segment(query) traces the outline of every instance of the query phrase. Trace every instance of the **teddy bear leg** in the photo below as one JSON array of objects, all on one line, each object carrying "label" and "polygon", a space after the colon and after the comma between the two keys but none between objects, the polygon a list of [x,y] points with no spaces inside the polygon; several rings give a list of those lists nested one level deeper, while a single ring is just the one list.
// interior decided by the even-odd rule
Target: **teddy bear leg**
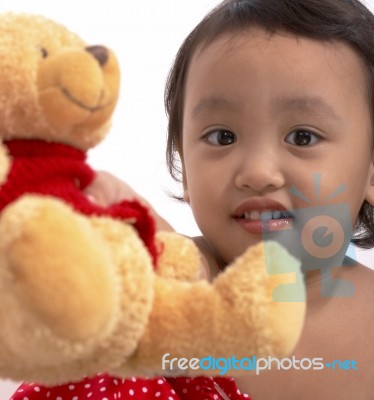
[{"label": "teddy bear leg", "polygon": [[[101,229],[96,228],[90,219],[77,214],[62,202],[52,198],[33,196],[26,196],[4,209],[0,217],[0,291],[2,295],[0,306],[0,348],[4,351],[0,358],[0,374],[14,379],[50,382],[81,377],[86,373],[100,372],[96,369],[105,365],[107,359],[102,366],[99,362],[86,372],[84,368],[84,359],[89,357],[99,349],[108,346],[108,338],[117,327],[125,307],[121,302],[123,287],[127,278],[123,273],[118,280],[121,261],[119,251],[114,252],[113,247],[126,239],[127,232],[120,228],[126,225],[112,220],[115,228],[105,236]],[[147,310],[153,297],[146,291],[153,286],[149,279],[144,284],[138,298],[134,296]],[[141,333],[146,316],[146,311],[136,322],[137,326],[131,333],[137,339]],[[150,275],[151,267],[148,261],[137,265],[139,277]],[[116,348],[123,351],[122,358],[134,349],[125,346]],[[111,236],[112,243],[108,242],[108,235]],[[133,321],[129,321],[129,327],[133,327]],[[136,239],[142,249],[140,239]]]}]

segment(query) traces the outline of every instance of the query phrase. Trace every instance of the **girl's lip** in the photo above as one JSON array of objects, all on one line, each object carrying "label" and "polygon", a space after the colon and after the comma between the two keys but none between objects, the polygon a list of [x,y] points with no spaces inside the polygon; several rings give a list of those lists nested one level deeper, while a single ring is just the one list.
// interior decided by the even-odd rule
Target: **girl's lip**
[{"label": "girl's lip", "polygon": [[292,218],[288,218],[273,220],[275,219],[267,220],[255,220],[257,221],[241,218],[234,218],[244,230],[249,233],[256,234],[263,234],[291,229],[293,228]]}]

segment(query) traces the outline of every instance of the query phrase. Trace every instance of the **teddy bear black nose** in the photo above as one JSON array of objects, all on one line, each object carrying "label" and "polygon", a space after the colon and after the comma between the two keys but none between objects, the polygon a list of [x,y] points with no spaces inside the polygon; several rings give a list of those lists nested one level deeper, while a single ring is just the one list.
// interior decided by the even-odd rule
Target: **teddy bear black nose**
[{"label": "teddy bear black nose", "polygon": [[87,51],[95,57],[101,66],[104,66],[108,60],[109,54],[108,50],[103,46],[97,45],[93,46],[89,46],[84,49]]}]

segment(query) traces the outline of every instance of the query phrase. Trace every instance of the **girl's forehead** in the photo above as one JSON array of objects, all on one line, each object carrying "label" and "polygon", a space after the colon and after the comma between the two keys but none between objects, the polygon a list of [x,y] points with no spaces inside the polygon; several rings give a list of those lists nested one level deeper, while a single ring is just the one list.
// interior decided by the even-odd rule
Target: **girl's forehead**
[{"label": "girl's forehead", "polygon": [[194,74],[197,70],[201,71],[201,66],[205,66],[207,70],[221,66],[234,69],[239,63],[244,63],[255,72],[263,69],[274,70],[281,68],[289,69],[296,73],[307,73],[311,75],[315,74],[317,80],[320,76],[320,68],[329,69],[334,76],[343,80],[348,78],[353,86],[360,89],[367,95],[369,85],[369,75],[367,65],[357,51],[349,44],[339,40],[323,41],[294,34],[284,31],[272,32],[256,27],[250,29],[239,31],[222,33],[213,39],[201,42],[193,52],[189,64],[187,77]]},{"label": "girl's forehead", "polygon": [[207,55],[215,54],[218,56],[225,56],[239,52],[244,49],[246,52],[251,51],[255,52],[259,55],[267,53],[272,53],[276,56],[285,56],[294,54],[300,56],[306,53],[316,52],[329,54],[344,58],[349,53],[354,53],[358,60],[362,58],[353,50],[350,44],[344,42],[339,40],[320,40],[299,35],[284,31],[279,31],[271,32],[260,27],[252,27],[252,28],[239,31],[232,31],[224,32],[212,38],[208,37],[200,42],[192,53],[191,62]]},{"label": "girl's forehead", "polygon": [[208,116],[211,110],[215,116],[226,110],[243,110],[242,115],[259,119],[261,115],[282,116],[285,112],[303,115],[323,115],[331,117],[337,121],[352,121],[358,119],[371,120],[369,75],[364,62],[355,50],[343,42],[335,41],[320,41],[281,32],[272,34],[262,30],[252,30],[247,32],[222,34],[210,43],[197,49],[190,63],[185,85],[183,108],[184,119]]}]

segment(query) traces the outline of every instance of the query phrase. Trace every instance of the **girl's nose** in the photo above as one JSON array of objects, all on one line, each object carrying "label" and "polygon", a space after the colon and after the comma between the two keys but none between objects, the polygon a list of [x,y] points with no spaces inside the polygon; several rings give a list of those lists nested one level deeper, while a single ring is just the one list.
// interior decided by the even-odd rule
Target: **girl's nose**
[{"label": "girl's nose", "polygon": [[235,178],[235,184],[239,189],[250,190],[260,193],[268,191],[272,191],[281,188],[285,183],[284,171],[281,165],[280,156],[270,151],[264,152],[260,150],[256,152],[248,152],[243,155],[242,159],[239,161]]}]

